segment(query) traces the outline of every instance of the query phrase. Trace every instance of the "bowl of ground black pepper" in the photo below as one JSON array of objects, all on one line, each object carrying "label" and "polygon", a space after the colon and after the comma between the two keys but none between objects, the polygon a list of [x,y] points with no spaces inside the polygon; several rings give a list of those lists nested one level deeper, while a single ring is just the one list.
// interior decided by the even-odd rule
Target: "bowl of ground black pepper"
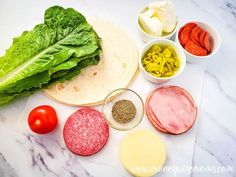
[{"label": "bowl of ground black pepper", "polygon": [[[115,129],[123,131],[132,129],[133,128],[137,126],[141,121],[143,117],[144,113],[144,104],[142,98],[134,91],[130,89],[125,88],[121,88],[115,90],[108,94],[104,101],[102,111],[110,126]],[[118,98],[114,96],[119,95]]]}]

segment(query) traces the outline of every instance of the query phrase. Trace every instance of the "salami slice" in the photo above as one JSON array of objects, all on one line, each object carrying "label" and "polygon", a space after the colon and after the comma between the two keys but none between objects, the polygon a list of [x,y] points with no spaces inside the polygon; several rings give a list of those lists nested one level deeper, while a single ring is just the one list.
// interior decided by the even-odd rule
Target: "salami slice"
[{"label": "salami slice", "polygon": [[107,141],[109,136],[109,126],[102,114],[102,113],[94,109],[88,108],[83,108],[75,112],[69,117],[64,126],[63,134],[65,143],[69,150],[78,155],[86,156],[95,154],[103,148]]},{"label": "salami slice", "polygon": [[155,90],[149,101],[149,105],[155,116],[163,127],[163,129],[170,133],[175,134],[180,134],[185,132],[191,128],[197,116],[197,108],[192,97],[191,96],[187,91],[179,87],[175,86],[164,86],[166,87],[161,87]]}]

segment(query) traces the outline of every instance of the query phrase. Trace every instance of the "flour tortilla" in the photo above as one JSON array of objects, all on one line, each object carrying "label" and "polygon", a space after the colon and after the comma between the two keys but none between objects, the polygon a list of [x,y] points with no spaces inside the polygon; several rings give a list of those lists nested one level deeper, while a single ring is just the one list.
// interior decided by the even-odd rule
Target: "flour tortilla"
[{"label": "flour tortilla", "polygon": [[101,59],[98,65],[93,66],[83,69],[81,73],[76,77],[70,81],[67,81],[63,83],[58,83],[54,84],[45,90],[46,95],[62,103],[75,106],[94,106],[102,104],[105,97],[112,91],[118,88],[123,88],[128,87],[129,84],[135,76],[138,69],[138,51],[134,43],[130,37],[126,33],[109,22],[101,20],[94,19],[89,21],[89,22],[94,28],[102,40],[102,50]]}]

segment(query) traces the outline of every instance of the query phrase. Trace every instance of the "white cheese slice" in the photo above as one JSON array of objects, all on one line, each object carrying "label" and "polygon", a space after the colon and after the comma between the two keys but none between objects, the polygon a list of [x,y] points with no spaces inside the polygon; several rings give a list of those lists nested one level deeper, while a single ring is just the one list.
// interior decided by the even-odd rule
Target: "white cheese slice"
[{"label": "white cheese slice", "polygon": [[142,13],[142,15],[150,18],[153,17],[154,13],[155,15],[155,10],[153,9],[150,9],[146,10],[146,11]]},{"label": "white cheese slice", "polygon": [[151,9],[155,9],[156,11],[156,9],[165,7],[168,2],[165,0],[160,0],[158,1],[149,3],[148,8]]},{"label": "white cheese slice", "polygon": [[177,20],[176,17],[174,9],[174,5],[172,1],[168,0],[162,0],[164,1],[159,1],[150,3],[148,6],[148,7],[150,10],[154,10],[161,22],[162,22],[163,26],[163,31],[168,33],[173,31],[176,25]]},{"label": "white cheese slice", "polygon": [[166,158],[166,153],[165,146],[161,139],[154,133],[152,131],[143,129],[145,130],[139,130],[128,135],[124,138],[121,144],[120,149],[120,153],[121,161],[126,170],[134,176],[141,177],[149,177],[153,176],[160,171],[165,162]]},{"label": "white cheese slice", "polygon": [[152,35],[157,36],[161,36],[162,34],[163,29],[163,25],[160,20],[156,17],[151,17],[151,18],[147,16],[144,14],[140,14],[139,17],[140,24],[144,31]]}]

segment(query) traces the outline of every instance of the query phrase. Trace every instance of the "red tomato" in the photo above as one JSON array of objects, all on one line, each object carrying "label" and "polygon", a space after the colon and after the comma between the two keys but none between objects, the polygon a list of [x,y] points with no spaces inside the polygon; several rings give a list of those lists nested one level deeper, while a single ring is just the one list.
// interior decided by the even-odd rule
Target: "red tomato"
[{"label": "red tomato", "polygon": [[31,130],[36,133],[41,134],[45,134],[50,132],[56,128],[58,122],[58,118],[55,109],[52,107],[47,105],[43,105],[35,108],[31,111],[28,117],[28,124]]}]

